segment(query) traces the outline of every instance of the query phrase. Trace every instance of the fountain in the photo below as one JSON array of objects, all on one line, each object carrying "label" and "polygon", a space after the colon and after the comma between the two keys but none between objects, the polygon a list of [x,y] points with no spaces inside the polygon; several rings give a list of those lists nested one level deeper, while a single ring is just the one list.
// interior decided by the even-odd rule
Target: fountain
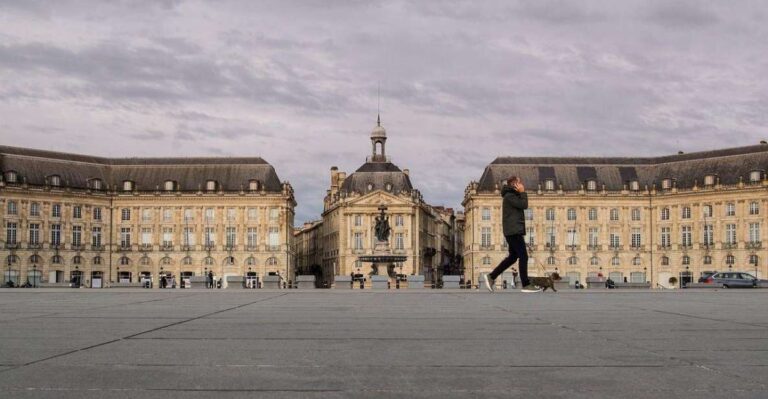
[{"label": "fountain", "polygon": [[[394,267],[396,263],[405,261],[407,257],[403,255],[393,255],[391,249],[389,238],[391,230],[389,223],[388,217],[385,212],[388,208],[383,204],[378,207],[380,214],[376,217],[375,234],[376,239],[373,251],[373,255],[366,255],[358,257],[359,261],[371,264],[370,280],[374,288],[377,282],[382,283],[388,282],[394,273]],[[385,283],[382,288],[386,287]]]}]

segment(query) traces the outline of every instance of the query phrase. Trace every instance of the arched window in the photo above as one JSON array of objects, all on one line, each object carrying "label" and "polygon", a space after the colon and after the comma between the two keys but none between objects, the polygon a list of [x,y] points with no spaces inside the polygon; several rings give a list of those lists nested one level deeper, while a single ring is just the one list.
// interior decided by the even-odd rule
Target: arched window
[{"label": "arched window", "polygon": [[82,263],[82,257],[78,255],[78,256],[73,257],[72,264],[77,265],[83,264]]},{"label": "arched window", "polygon": [[191,257],[188,256],[184,258],[183,257],[182,264],[186,266],[194,264],[193,263],[193,261]]},{"label": "arched window", "polygon": [[731,266],[735,264],[735,257],[732,255],[727,255],[726,258],[726,265]]},{"label": "arched window", "polygon": [[642,263],[642,259],[639,257],[634,257],[632,261],[632,265],[635,266],[640,266]]},{"label": "arched window", "polygon": [[119,264],[123,266],[128,265],[130,265],[130,260],[128,257],[124,256],[119,259]]},{"label": "arched window", "polygon": [[206,191],[215,191],[217,188],[217,182],[214,180],[207,180],[206,183]]},{"label": "arched window", "polygon": [[204,265],[209,266],[213,265],[214,263],[214,259],[211,257],[206,257],[204,260]]},{"label": "arched window", "polygon": [[756,171],[751,171],[749,175],[749,179],[750,183],[756,183],[761,181],[762,175],[762,171],[758,170],[754,170]]},{"label": "arched window", "polygon": [[569,257],[567,262],[569,266],[570,265],[577,265],[578,263],[578,258],[574,256],[570,256],[572,257]]},{"label": "arched window", "polygon": [[547,265],[555,265],[556,263],[556,258],[553,256],[551,256],[547,258]]},{"label": "arched window", "polygon": [[703,264],[706,265],[711,265],[712,263],[712,257],[708,255],[707,255],[703,257]]},{"label": "arched window", "polygon": [[546,191],[553,191],[555,187],[555,183],[553,179],[546,179],[544,183],[544,187]]},{"label": "arched window", "polygon": [[7,258],[7,265],[11,265],[11,266],[16,264],[19,263],[19,257],[16,255],[9,255]]},{"label": "arched window", "polygon": [[710,174],[704,177],[704,186],[706,187],[713,186],[715,183],[715,176]]},{"label": "arched window", "polygon": [[590,258],[590,265],[593,266],[598,266],[599,264],[599,258],[595,256],[594,256]]},{"label": "arched window", "polygon": [[485,265],[490,265],[491,263],[491,258],[488,256],[486,256],[482,258],[482,264]]},{"label": "arched window", "polygon": [[685,254],[682,258],[682,265],[684,266],[686,266],[690,265],[690,256],[686,255]]},{"label": "arched window", "polygon": [[269,266],[277,266],[279,263],[276,257],[271,257],[267,260],[266,264]]},{"label": "arched window", "polygon": [[124,182],[123,180],[123,191],[125,192],[129,192],[134,190],[134,182],[129,180],[125,180]]},{"label": "arched window", "polygon": [[587,180],[587,185],[586,183],[587,191],[596,191],[597,189],[597,182],[594,180]]},{"label": "arched window", "polygon": [[30,264],[35,265],[40,265],[42,262],[42,258],[38,255],[31,255],[29,259]]},{"label": "arched window", "polygon": [[90,188],[94,190],[102,190],[103,188],[103,182],[101,179],[95,178],[90,180]]},{"label": "arched window", "polygon": [[235,258],[232,256],[228,256],[227,258],[226,256],[223,262],[224,265],[231,266],[235,264]]},{"label": "arched window", "polygon": [[631,191],[638,191],[640,190],[640,186],[638,181],[636,180],[632,180],[629,185]]},{"label": "arched window", "polygon": [[174,181],[170,180],[166,180],[164,183],[164,190],[167,191],[173,191],[175,188],[176,184]]},{"label": "arched window", "polygon": [[668,190],[672,188],[672,179],[670,178],[666,178],[662,180],[661,186],[662,190]]},{"label": "arched window", "polygon": [[149,257],[145,256],[141,258],[140,259],[139,264],[143,266],[146,266],[151,264],[151,261]]},{"label": "arched window", "polygon": [[669,264],[669,257],[665,256],[664,255],[661,259],[661,265],[664,266],[668,266]]},{"label": "arched window", "polygon": [[93,258],[93,264],[96,265],[101,265],[103,261],[101,257],[99,256],[97,256]]},{"label": "arched window", "polygon": [[259,190],[259,181],[254,179],[251,179],[249,182],[249,190],[251,191],[255,191]]},{"label": "arched window", "polygon": [[245,262],[246,265],[249,266],[255,266],[256,264],[256,260],[255,258],[251,256],[252,257],[247,258]]},{"label": "arched window", "polygon": [[163,265],[171,265],[172,263],[172,259],[169,257],[165,257],[161,259],[160,264]]},{"label": "arched window", "polygon": [[59,255],[54,255],[51,260],[51,263],[54,264],[61,264],[62,262],[62,257]]},{"label": "arched window", "polygon": [[613,256],[611,260],[611,265],[614,266],[620,266],[620,258],[617,256]]},{"label": "arched window", "polygon": [[759,264],[759,256],[757,255],[752,254],[749,258],[749,264],[754,266],[758,266]]}]

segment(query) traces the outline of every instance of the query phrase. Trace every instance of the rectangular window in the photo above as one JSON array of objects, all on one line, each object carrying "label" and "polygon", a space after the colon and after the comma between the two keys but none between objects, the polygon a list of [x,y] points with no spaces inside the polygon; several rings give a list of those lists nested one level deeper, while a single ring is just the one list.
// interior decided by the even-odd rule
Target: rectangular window
[{"label": "rectangular window", "polygon": [[589,245],[593,247],[595,247],[599,245],[599,228],[594,227],[590,227],[592,228],[589,228]]},{"label": "rectangular window", "polygon": [[128,208],[123,208],[121,211],[121,220],[124,221],[129,221],[131,218],[131,210]]},{"label": "rectangular window", "polygon": [[163,227],[162,232],[162,245],[165,247],[172,247],[173,245],[173,228],[171,227]]},{"label": "rectangular window", "polygon": [[533,210],[529,208],[524,210],[524,214],[525,220],[533,220]]},{"label": "rectangular window", "polygon": [[705,225],[704,226],[703,243],[706,245],[713,245],[713,225],[707,224]]},{"label": "rectangular window", "polygon": [[759,206],[758,202],[754,202],[754,201],[750,203],[749,210],[749,214],[752,215],[759,215]]},{"label": "rectangular window", "polygon": [[491,245],[491,228],[489,227],[482,227],[481,230],[481,247],[490,247]]},{"label": "rectangular window", "polygon": [[205,246],[208,247],[213,247],[215,244],[215,235],[214,228],[212,227],[206,227],[204,231],[204,238]]},{"label": "rectangular window", "polygon": [[102,208],[98,207],[94,207],[93,210],[92,214],[93,216],[93,220],[102,220]]},{"label": "rectangular window", "polygon": [[633,248],[637,248],[641,247],[642,243],[642,238],[641,229],[639,228],[633,228],[631,232],[631,245]]},{"label": "rectangular window", "polygon": [[51,216],[55,218],[57,218],[61,217],[61,204],[53,204],[52,207],[52,211]]},{"label": "rectangular window", "polygon": [[184,220],[185,222],[189,222],[194,221],[194,216],[193,209],[189,208],[185,208],[187,209],[184,209]]},{"label": "rectangular window", "polygon": [[194,228],[192,227],[184,227],[183,232],[183,245],[189,247],[190,247],[195,245],[195,241]]},{"label": "rectangular window", "polygon": [[74,246],[78,246],[82,245],[82,226],[73,226],[72,229],[72,245]]},{"label": "rectangular window", "polygon": [[545,212],[545,219],[548,221],[554,221],[555,219],[555,209],[553,208],[547,208]]},{"label": "rectangular window", "polygon": [[61,225],[59,224],[52,224],[51,227],[51,245],[57,246],[61,244]]},{"label": "rectangular window", "polygon": [[395,226],[404,226],[404,219],[403,215],[396,215],[395,218]]},{"label": "rectangular window", "polygon": [[227,211],[227,220],[230,221],[234,221],[236,218],[236,209],[234,208],[228,208]]},{"label": "rectangular window", "polygon": [[141,231],[141,244],[144,246],[151,245],[152,243],[152,229],[150,228],[142,228]]},{"label": "rectangular window", "polygon": [[395,249],[402,250],[404,249],[404,233],[396,233],[395,236]]},{"label": "rectangular window", "polygon": [[353,240],[355,250],[359,250],[363,249],[363,233],[361,232],[355,232],[354,235],[354,242]]},{"label": "rectangular window", "polygon": [[92,227],[92,245],[97,247],[101,246],[102,238],[101,236],[102,232],[101,227]]},{"label": "rectangular window", "polygon": [[360,215],[354,215],[354,227],[355,225],[357,227],[362,226],[362,216]]},{"label": "rectangular window", "polygon": [[256,208],[248,208],[247,211],[247,216],[248,220],[252,221],[256,221],[257,219],[257,215],[258,209]]},{"label": "rectangular window", "polygon": [[253,248],[257,247],[257,228],[253,227],[249,227],[248,229],[247,227],[247,243],[248,247]]},{"label": "rectangular window", "polygon": [[206,208],[205,211],[205,221],[208,222],[213,222],[214,220],[214,209],[212,208]]},{"label": "rectangular window", "polygon": [[40,207],[39,203],[35,202],[32,202],[30,205],[30,216],[36,217],[40,216]]},{"label": "rectangular window", "polygon": [[571,227],[572,228],[568,228],[567,233],[567,245],[574,246],[579,245],[579,240],[578,233],[576,229]]},{"label": "rectangular window", "polygon": [[273,221],[278,221],[279,217],[279,208],[270,208],[269,211],[269,220],[275,222]]},{"label": "rectangular window", "polygon": [[173,218],[173,210],[170,208],[164,208],[162,212],[164,222],[171,222]]},{"label": "rectangular window", "polygon": [[483,221],[490,221],[491,219],[491,209],[489,208],[482,208],[482,216],[481,216]]},{"label": "rectangular window", "polygon": [[552,248],[556,246],[556,228],[551,226],[546,228],[546,244],[548,247],[552,247]]},{"label": "rectangular window", "polygon": [[682,212],[681,217],[683,219],[690,219],[691,217],[691,208],[687,206],[686,206],[682,208]]},{"label": "rectangular window", "polygon": [[598,216],[597,209],[595,208],[590,208],[589,212],[588,213],[588,218],[590,221],[594,221],[597,220]]},{"label": "rectangular window", "polygon": [[567,219],[570,221],[575,221],[577,216],[576,209],[572,208],[569,208],[567,211]]},{"label": "rectangular window", "polygon": [[40,224],[38,223],[30,223],[29,226],[29,244],[34,245],[38,245],[40,242]]},{"label": "rectangular window", "polygon": [[727,203],[726,206],[726,216],[735,216],[736,211],[735,210],[735,204],[733,203]]},{"label": "rectangular window", "polygon": [[152,210],[150,209],[142,209],[142,221],[151,221],[152,219]]},{"label": "rectangular window", "polygon": [[752,243],[757,243],[761,241],[760,236],[760,223],[758,222],[754,222],[749,224],[749,242]]},{"label": "rectangular window", "polygon": [[127,227],[122,227],[120,231],[120,244],[122,248],[129,248],[131,245],[131,228]]},{"label": "rectangular window", "polygon": [[736,244],[736,224],[727,224],[726,227],[726,244],[727,244],[731,245]]},{"label": "rectangular window", "polygon": [[614,208],[610,210],[610,220],[613,221],[618,221],[619,219],[619,209],[615,208]]},{"label": "rectangular window", "polygon": [[618,248],[620,245],[620,236],[619,232],[614,231],[610,233],[610,246],[613,248]]},{"label": "rectangular window", "polygon": [[682,226],[681,229],[681,242],[682,246],[686,247],[690,247],[692,244],[692,227],[690,226]]},{"label": "rectangular window", "polygon": [[6,242],[9,244],[16,244],[17,242],[17,223],[13,222],[7,222]]},{"label": "rectangular window", "polygon": [[226,244],[228,248],[234,248],[236,244],[236,227],[226,227],[225,234],[226,232]]},{"label": "rectangular window", "polygon": [[526,233],[525,240],[526,244],[531,245],[535,245],[535,231],[534,227],[526,227]]},{"label": "rectangular window", "polygon": [[670,247],[671,245],[670,227],[662,227],[661,230],[661,246],[664,247]]},{"label": "rectangular window", "polygon": [[640,208],[633,208],[631,212],[631,217],[632,221],[640,221],[641,219],[641,212]]},{"label": "rectangular window", "polygon": [[78,205],[74,206],[73,207],[73,218],[76,219],[81,219],[82,217],[82,207]]},{"label": "rectangular window", "polygon": [[268,236],[269,246],[273,248],[277,248],[278,247],[280,243],[279,236],[279,228],[275,227],[270,227],[268,231]]}]

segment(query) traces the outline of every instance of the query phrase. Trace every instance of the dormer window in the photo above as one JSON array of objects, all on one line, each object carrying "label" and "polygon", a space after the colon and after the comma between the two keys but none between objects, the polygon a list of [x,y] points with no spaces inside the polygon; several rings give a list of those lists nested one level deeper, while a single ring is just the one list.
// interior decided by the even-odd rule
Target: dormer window
[{"label": "dormer window", "polygon": [[176,187],[176,182],[171,180],[166,180],[164,183],[164,190],[167,191],[173,191]]},{"label": "dormer window", "polygon": [[552,179],[546,179],[544,183],[544,187],[546,191],[553,191],[554,189],[554,180]]},{"label": "dormer window", "polygon": [[664,190],[668,190],[672,188],[672,179],[670,178],[666,178],[662,180],[661,188]]},{"label": "dormer window", "polygon": [[214,180],[208,180],[207,179],[205,189],[206,187],[206,191],[215,191],[217,188],[217,182]]},{"label": "dormer window", "polygon": [[14,171],[9,171],[5,172],[5,181],[8,183],[17,183],[18,181],[18,173]]},{"label": "dormer window", "polygon": [[704,178],[704,186],[709,187],[709,186],[713,186],[715,183],[715,176],[710,174],[711,175],[706,175]]},{"label": "dormer window", "polygon": [[760,181],[762,177],[762,171],[758,170],[757,170],[750,172],[749,177],[750,184],[751,183],[756,183]]},{"label": "dormer window", "polygon": [[100,179],[91,179],[90,182],[90,188],[94,190],[102,190],[103,188],[103,181]]},{"label": "dormer window", "polygon": [[387,191],[391,191],[392,189],[392,185],[391,183],[387,183],[385,187]]},{"label": "dormer window", "polygon": [[635,180],[631,180],[629,186],[631,191],[639,191],[640,189],[639,181]]},{"label": "dormer window", "polygon": [[129,180],[125,180],[124,182],[123,180],[123,191],[128,192],[133,191],[134,189],[134,182]]},{"label": "dormer window", "polygon": [[259,181],[254,179],[253,179],[249,181],[249,190],[253,191],[257,191],[259,188]]},{"label": "dormer window", "polygon": [[373,190],[373,184],[369,183],[367,186],[367,190],[369,191]]},{"label": "dormer window", "polygon": [[61,186],[61,180],[60,176],[56,175],[53,175],[49,177],[49,179],[50,185],[56,187]]},{"label": "dormer window", "polygon": [[587,190],[588,191],[596,191],[597,189],[597,184],[596,180],[587,180],[586,184]]}]

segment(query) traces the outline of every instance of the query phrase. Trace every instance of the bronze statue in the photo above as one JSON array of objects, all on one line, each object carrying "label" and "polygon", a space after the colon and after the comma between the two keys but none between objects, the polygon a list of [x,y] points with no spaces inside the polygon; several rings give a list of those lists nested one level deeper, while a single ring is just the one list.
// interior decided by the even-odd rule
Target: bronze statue
[{"label": "bronze statue", "polygon": [[379,208],[381,211],[380,215],[376,217],[375,234],[378,241],[387,242],[390,234],[391,229],[388,220],[388,216],[385,215],[384,211],[387,207],[382,206]]}]

